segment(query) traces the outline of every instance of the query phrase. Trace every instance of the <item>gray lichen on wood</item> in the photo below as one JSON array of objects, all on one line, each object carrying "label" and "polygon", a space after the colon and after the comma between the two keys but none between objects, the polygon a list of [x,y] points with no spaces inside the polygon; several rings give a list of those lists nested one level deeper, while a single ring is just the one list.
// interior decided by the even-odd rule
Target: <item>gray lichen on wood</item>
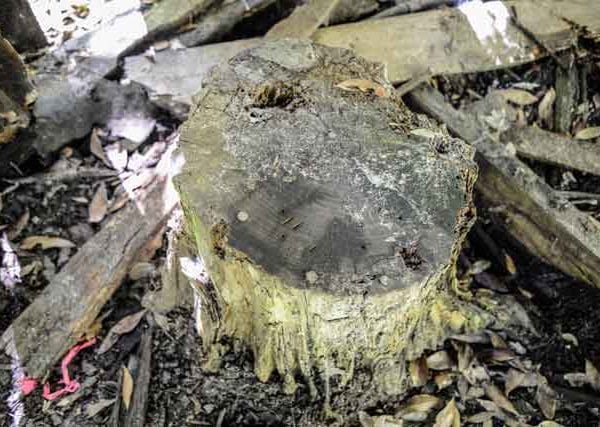
[{"label": "gray lichen on wood", "polygon": [[214,361],[218,361],[221,337],[231,337],[254,352],[257,377],[265,381],[276,370],[284,380],[287,392],[295,389],[294,375],[300,373],[310,384],[315,370],[325,374],[333,368],[343,369],[345,381],[351,377],[357,359],[373,370],[375,382],[384,393],[398,393],[408,385],[401,367],[390,374],[390,366],[402,367],[405,361],[419,356],[424,349],[437,346],[446,334],[481,327],[490,317],[459,300],[451,290],[456,287],[455,260],[472,218],[471,192],[476,174],[472,150],[424,117],[411,113],[399,99],[343,90],[335,85],[349,79],[368,79],[390,90],[382,65],[367,61],[346,50],[289,40],[268,43],[244,52],[211,72],[198,96],[198,103],[182,131],[181,145],[188,164],[177,181],[186,212],[187,231],[193,248],[203,258],[215,285],[198,289],[202,297],[202,339]]}]

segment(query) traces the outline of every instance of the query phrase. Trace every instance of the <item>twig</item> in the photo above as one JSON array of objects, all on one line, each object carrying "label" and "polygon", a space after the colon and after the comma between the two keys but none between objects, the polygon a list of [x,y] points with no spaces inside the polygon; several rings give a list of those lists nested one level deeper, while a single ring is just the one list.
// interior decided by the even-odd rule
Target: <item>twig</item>
[{"label": "twig", "polygon": [[84,178],[97,178],[112,177],[118,175],[115,170],[84,167],[77,169],[69,169],[62,171],[44,173],[16,179],[4,179],[4,181],[17,185],[26,184],[38,183],[42,181],[69,181]]},{"label": "twig", "polygon": [[395,90],[394,95],[401,97],[405,95],[418,87],[422,84],[425,83],[433,77],[433,75],[431,72],[427,72],[427,73],[421,76],[412,79],[404,83]]}]

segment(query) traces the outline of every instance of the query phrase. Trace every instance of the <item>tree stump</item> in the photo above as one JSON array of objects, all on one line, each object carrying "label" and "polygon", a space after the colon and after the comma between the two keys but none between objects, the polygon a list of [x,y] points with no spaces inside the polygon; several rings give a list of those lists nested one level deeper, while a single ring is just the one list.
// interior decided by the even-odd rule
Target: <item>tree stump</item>
[{"label": "tree stump", "polygon": [[244,52],[214,69],[205,81],[191,115],[182,129],[181,148],[188,162],[176,182],[182,199],[191,251],[201,257],[212,280],[206,285],[198,285],[200,334],[208,352],[207,367],[213,367],[231,342],[234,349],[247,348],[254,354],[255,373],[264,382],[274,373],[281,375],[286,392],[294,392],[299,375],[315,391],[314,378],[341,374],[341,384],[351,379],[356,368],[368,368],[378,389],[386,394],[403,392],[410,384],[404,369],[406,362],[439,345],[449,334],[467,332],[485,326],[490,316],[459,298],[455,261],[474,216],[471,193],[476,174],[472,150],[425,117],[411,113],[400,99],[394,99],[382,65],[367,61],[346,50],[315,45],[310,42],[286,40],[271,42]]},{"label": "tree stump", "polygon": [[10,43],[0,35],[0,144],[10,141],[19,129],[29,126],[29,119],[28,106],[35,100],[36,92],[32,84],[29,79],[25,66],[21,58]]}]

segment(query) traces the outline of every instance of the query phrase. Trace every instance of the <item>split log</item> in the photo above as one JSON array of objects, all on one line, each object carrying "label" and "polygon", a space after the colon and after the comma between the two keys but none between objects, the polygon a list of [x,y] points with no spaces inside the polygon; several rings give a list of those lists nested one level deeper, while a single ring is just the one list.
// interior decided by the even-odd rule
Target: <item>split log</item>
[{"label": "split log", "polygon": [[424,111],[447,125],[451,132],[473,145],[477,150],[476,159],[479,165],[479,177],[475,188],[489,206],[495,207],[510,235],[525,246],[530,252],[566,273],[586,283],[600,288],[600,223],[592,217],[578,210],[570,203],[557,197],[552,189],[526,165],[515,156],[506,146],[495,141],[489,135],[488,129],[482,126],[477,120],[458,111],[444,101],[443,96],[433,88],[419,88],[412,92],[409,99]]},{"label": "split log", "polygon": [[[390,18],[380,21],[368,21],[319,29],[313,34],[313,40],[326,45],[353,49],[359,55],[387,66],[389,78],[394,84],[427,74],[445,74],[477,72],[519,65],[539,59],[533,52],[536,45],[532,39],[508,20],[506,34],[496,36],[505,41],[497,45],[479,39],[465,16],[457,9],[443,9]],[[243,50],[258,45],[262,39],[256,38],[199,47],[182,51],[165,50],[157,53],[153,62],[143,55],[125,58],[125,70],[128,77],[151,89],[156,97],[162,101],[168,101],[171,97],[189,106],[192,94],[199,88],[203,78],[213,66],[234,56]],[[526,27],[551,50],[558,51],[570,48],[577,39],[579,33],[560,17],[564,17],[586,31],[586,36],[600,37],[600,8],[595,7],[595,0],[581,0],[570,2],[568,8],[555,12],[563,3],[556,0],[524,0],[517,2],[505,2],[510,6],[514,6],[521,25]],[[192,74],[186,70],[196,70]]]},{"label": "split log", "polygon": [[[198,322],[203,343],[208,349],[207,369],[217,367],[226,337],[253,351],[256,376],[264,382],[276,371],[284,381],[286,392],[294,392],[296,374],[302,375],[314,393],[314,374],[325,380],[334,372],[343,372],[342,384],[351,379],[356,367],[371,369],[374,383],[382,393],[401,393],[409,384],[404,363],[420,356],[425,349],[437,347],[448,334],[477,329],[490,321],[489,315],[458,298],[455,262],[473,218],[471,191],[476,175],[469,148],[424,117],[412,114],[400,100],[357,91],[345,91],[335,85],[352,78],[378,82],[378,93],[390,89],[383,67],[341,49],[328,48],[305,41],[286,40],[268,43],[245,52],[215,69],[207,79],[191,118],[182,127],[181,147],[187,163],[177,182],[185,214],[186,232],[191,250],[203,259],[213,284],[195,284],[201,300]],[[410,133],[414,128],[438,133],[437,143]]]},{"label": "split log", "polygon": [[0,15],[0,32],[14,47],[18,52],[28,52],[37,50],[43,48],[47,45],[47,41],[43,32],[32,10],[28,0],[3,0]]},{"label": "split log", "polygon": [[63,354],[83,336],[96,318],[103,306],[119,286],[133,263],[140,259],[148,256],[148,251],[154,251],[156,247],[149,247],[149,243],[161,233],[170,214],[177,203],[177,198],[170,181],[165,178],[157,178],[144,197],[115,214],[98,233],[82,246],[44,290],[11,325],[3,334],[0,340],[0,347],[11,356],[13,361],[23,367],[27,375],[41,379]]}]

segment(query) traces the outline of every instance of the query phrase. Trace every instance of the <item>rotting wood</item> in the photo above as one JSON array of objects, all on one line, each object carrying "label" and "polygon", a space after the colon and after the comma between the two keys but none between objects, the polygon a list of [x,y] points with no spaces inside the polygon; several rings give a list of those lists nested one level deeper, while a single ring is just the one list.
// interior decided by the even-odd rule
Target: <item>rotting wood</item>
[{"label": "rotting wood", "polygon": [[153,329],[152,322],[148,328],[144,330],[140,343],[139,358],[139,362],[135,376],[135,383],[132,401],[124,425],[126,427],[143,427],[145,420],[148,401],[148,391],[151,375],[152,346]]},{"label": "rotting wood", "polygon": [[14,47],[18,52],[25,52],[34,51],[42,48],[47,45],[47,41],[43,32],[32,10],[28,0],[2,0],[2,9],[0,12],[0,32]]},{"label": "rotting wood", "polygon": [[568,274],[586,283],[600,288],[600,224],[590,216],[580,211],[567,201],[559,199],[551,188],[504,145],[490,138],[488,131],[473,118],[467,116],[446,103],[440,93],[429,87],[423,87],[413,91],[408,98],[424,111],[447,125],[450,131],[471,144],[477,149],[476,158],[479,165],[479,175],[476,185],[476,189],[489,205],[495,207],[506,228],[514,238],[522,243],[529,251]]},{"label": "rotting wood", "polygon": [[30,81],[24,64],[19,55],[10,43],[0,35],[0,145],[12,140],[19,129],[27,127],[29,123],[29,114],[26,108],[35,100],[36,94],[35,89]]},{"label": "rotting wood", "polygon": [[[319,29],[311,38],[320,44],[353,49],[359,55],[387,66],[389,79],[394,83],[405,81],[431,73],[436,75],[445,74],[476,72],[513,66],[530,62],[538,58],[533,53],[537,44],[509,22],[506,38],[512,44],[508,49],[505,45],[491,46],[479,40],[463,14],[455,9],[443,9],[389,18],[384,21],[365,21]],[[125,58],[125,69],[127,76],[149,88],[155,98],[166,99],[173,98],[191,106],[191,96],[200,86],[202,80],[213,66],[234,56],[243,50],[260,44],[263,39],[255,38],[204,46],[180,51],[167,50],[156,53],[154,63],[142,55]],[[514,6],[521,24],[527,28],[550,49],[558,51],[572,47],[579,33],[559,17],[564,16],[581,28],[585,28],[585,35],[600,36],[600,8],[594,7],[596,0],[579,0],[572,3],[559,14],[554,13],[554,5],[562,2],[547,0],[541,1],[527,0],[507,3]],[[185,70],[197,70],[191,74]]]},{"label": "rotting wood", "polygon": [[516,149],[518,155],[527,158],[557,166],[568,168],[600,176],[600,146],[590,142],[569,139],[555,133],[549,132],[536,127],[529,126],[524,128],[517,128],[509,130],[501,135],[501,140],[512,143]]},{"label": "rotting wood", "polygon": [[579,98],[579,75],[573,52],[569,52],[561,56],[563,57],[562,63],[567,64],[563,67],[557,67],[556,72],[556,97],[554,113],[555,113],[554,122],[556,131],[566,134],[570,133],[576,106],[577,106]]},{"label": "rotting wood", "polygon": [[289,38],[310,38],[319,27],[327,21],[334,10],[340,2],[340,0],[308,0],[306,3],[299,6],[294,10],[290,16],[282,20],[273,26],[265,36],[266,39]]},{"label": "rotting wood", "polygon": [[[470,191],[475,177],[467,145],[409,111],[399,99],[341,90],[336,84],[351,78],[369,79],[390,88],[381,65],[368,62],[346,50],[329,48],[298,40],[268,42],[215,69],[205,83],[194,112],[182,129],[181,146],[186,158],[185,170],[177,179],[186,218],[186,233],[191,251],[202,258],[213,282],[196,287],[203,308],[198,314],[199,331],[208,354],[206,369],[217,369],[226,336],[254,352],[255,371],[261,382],[278,372],[288,393],[294,392],[298,373],[315,393],[315,375],[328,383],[331,372],[343,370],[342,384],[351,380],[357,363],[371,371],[376,392],[390,395],[404,391],[409,384],[404,363],[439,345],[448,333],[478,329],[491,320],[490,315],[458,297],[455,263],[463,239],[472,221]],[[440,144],[409,133],[415,128],[436,133]]]},{"label": "rotting wood", "polygon": [[430,9],[441,6],[451,6],[455,4],[455,0],[404,0],[397,2],[397,4],[376,14],[368,19],[378,19],[411,13],[419,12],[426,9]]},{"label": "rotting wood", "polygon": [[256,0],[249,3],[244,1],[222,2],[212,8],[203,16],[198,21],[195,25],[195,29],[180,35],[179,39],[186,47],[191,47],[218,41],[230,31],[241,20],[258,12],[273,4],[277,0]]},{"label": "rotting wood", "polygon": [[132,264],[139,259],[147,256],[147,252],[155,250],[154,238],[162,232],[165,223],[178,200],[169,179],[158,176],[145,195],[114,215],[98,233],[85,243],[43,291],[11,325],[0,338],[0,347],[24,368],[27,375],[36,378],[42,378],[59,359],[66,350],[79,340],[96,318],[104,304],[119,286]]}]

